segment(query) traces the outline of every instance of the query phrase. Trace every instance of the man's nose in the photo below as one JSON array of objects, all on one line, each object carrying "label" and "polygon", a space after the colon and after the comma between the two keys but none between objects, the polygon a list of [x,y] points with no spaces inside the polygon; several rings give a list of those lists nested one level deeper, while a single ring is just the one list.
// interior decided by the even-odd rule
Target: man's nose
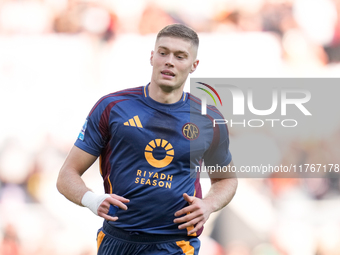
[{"label": "man's nose", "polygon": [[171,54],[169,54],[166,60],[166,64],[165,62],[166,66],[174,66],[173,59],[174,61],[174,56]]}]

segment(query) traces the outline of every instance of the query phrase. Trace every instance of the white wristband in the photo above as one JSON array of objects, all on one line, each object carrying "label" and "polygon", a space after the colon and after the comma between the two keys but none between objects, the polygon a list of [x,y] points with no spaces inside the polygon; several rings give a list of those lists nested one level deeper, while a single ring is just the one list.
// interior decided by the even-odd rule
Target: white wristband
[{"label": "white wristband", "polygon": [[94,214],[98,215],[98,209],[101,204],[106,198],[110,197],[110,195],[108,194],[104,194],[100,195],[96,194],[91,191],[87,191],[84,195],[81,201],[81,204],[86,207],[90,209]]}]

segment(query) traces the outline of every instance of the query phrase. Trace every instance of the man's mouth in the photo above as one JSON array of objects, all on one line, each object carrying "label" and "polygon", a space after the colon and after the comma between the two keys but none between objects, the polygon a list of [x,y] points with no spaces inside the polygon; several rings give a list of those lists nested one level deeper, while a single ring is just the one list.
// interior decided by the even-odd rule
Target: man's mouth
[{"label": "man's mouth", "polygon": [[162,71],[161,70],[161,74],[168,76],[174,77],[175,75],[172,71],[166,70]]}]

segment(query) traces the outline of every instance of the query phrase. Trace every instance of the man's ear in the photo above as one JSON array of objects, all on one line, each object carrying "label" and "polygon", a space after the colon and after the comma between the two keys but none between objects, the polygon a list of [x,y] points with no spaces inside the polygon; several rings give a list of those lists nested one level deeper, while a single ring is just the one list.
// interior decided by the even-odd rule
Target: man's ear
[{"label": "man's ear", "polygon": [[192,63],[192,67],[190,73],[193,73],[196,69],[199,63],[199,60],[195,60],[193,64]]},{"label": "man's ear", "polygon": [[154,52],[152,49],[151,53],[150,62],[151,66],[153,66],[153,56]]}]

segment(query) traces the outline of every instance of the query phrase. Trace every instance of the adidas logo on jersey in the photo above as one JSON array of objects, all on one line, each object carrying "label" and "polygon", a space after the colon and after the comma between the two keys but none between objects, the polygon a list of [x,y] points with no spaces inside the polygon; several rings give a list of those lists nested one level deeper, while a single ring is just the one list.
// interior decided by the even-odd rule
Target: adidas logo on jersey
[{"label": "adidas logo on jersey", "polygon": [[139,118],[137,114],[136,116],[135,116],[127,121],[127,122],[124,123],[125,126],[131,126],[136,127],[143,128],[143,127]]}]

